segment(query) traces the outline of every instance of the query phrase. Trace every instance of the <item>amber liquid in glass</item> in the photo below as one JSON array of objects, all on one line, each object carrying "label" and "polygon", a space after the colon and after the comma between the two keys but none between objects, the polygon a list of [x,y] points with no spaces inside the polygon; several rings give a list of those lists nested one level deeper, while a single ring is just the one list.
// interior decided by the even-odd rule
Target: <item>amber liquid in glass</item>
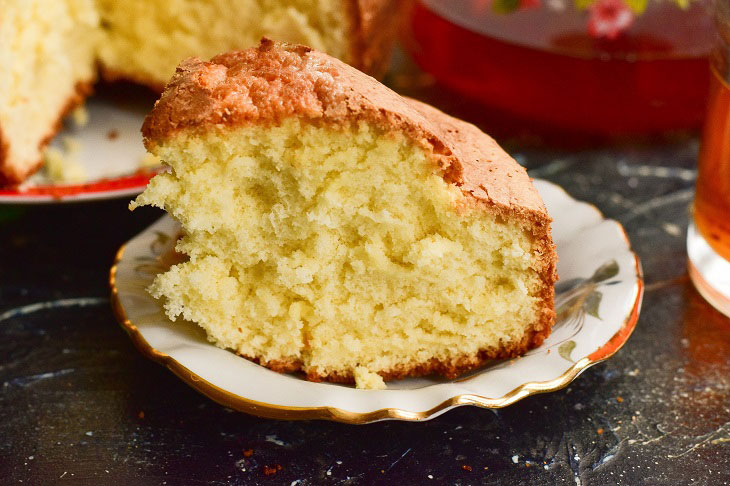
[{"label": "amber liquid in glass", "polygon": [[694,221],[699,231],[711,247],[723,258],[730,261],[730,84],[721,78],[719,73],[713,70],[705,129],[700,150],[696,196],[694,206]]}]

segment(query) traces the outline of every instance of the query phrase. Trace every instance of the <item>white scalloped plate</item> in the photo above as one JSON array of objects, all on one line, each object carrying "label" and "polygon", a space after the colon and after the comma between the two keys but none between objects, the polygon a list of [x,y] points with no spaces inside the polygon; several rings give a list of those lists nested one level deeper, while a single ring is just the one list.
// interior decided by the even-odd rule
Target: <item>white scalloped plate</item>
[{"label": "white scalloped plate", "polygon": [[170,245],[175,241],[179,226],[170,218],[164,217],[120,248],[110,276],[114,309],[121,323],[141,352],[166,366],[189,385],[225,406],[260,416],[283,419],[327,419],[350,423],[365,423],[388,419],[418,421],[427,420],[457,406],[470,405],[493,408],[504,407],[528,395],[556,390],[565,386],[588,367],[611,356],[626,342],[637,321],[643,292],[643,282],[639,260],[631,250],[626,234],[619,223],[604,218],[594,206],[574,200],[562,188],[538,179],[535,183],[553,219],[553,236],[558,249],[560,282],[556,288],[557,323],[551,336],[538,348],[517,359],[497,362],[456,380],[449,381],[432,377],[406,379],[389,383],[387,391],[360,390],[350,386],[309,382],[297,375],[276,373],[209,343],[202,329],[192,323],[168,321],[157,301],[144,290],[155,274],[169,267]]}]

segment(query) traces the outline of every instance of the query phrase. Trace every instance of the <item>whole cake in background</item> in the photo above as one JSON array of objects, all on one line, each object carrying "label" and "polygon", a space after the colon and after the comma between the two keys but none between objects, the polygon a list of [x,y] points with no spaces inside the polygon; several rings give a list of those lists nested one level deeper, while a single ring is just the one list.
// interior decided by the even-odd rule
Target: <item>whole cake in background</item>
[{"label": "whole cake in background", "polygon": [[21,183],[41,165],[43,148],[59,129],[62,117],[89,94],[97,76],[97,64],[105,78],[130,80],[161,90],[181,60],[194,55],[207,58],[223,51],[248,47],[257,44],[262,36],[309,45],[329,53],[370,74],[383,74],[397,29],[398,13],[404,2],[391,0],[0,0],[0,110],[0,186]]},{"label": "whole cake in background", "polygon": [[306,47],[263,41],[259,47],[220,55],[207,62],[192,58],[182,62],[143,126],[146,147],[173,170],[156,176],[131,206],[150,205],[161,207],[182,224],[183,235],[176,248],[189,259],[158,275],[149,289],[173,320],[179,317],[200,324],[211,341],[276,371],[303,371],[311,381],[357,382],[360,387],[381,388],[384,380],[435,373],[451,378],[496,358],[515,357],[542,343],[554,324],[555,249],[550,234],[550,217],[525,171],[481,130],[417,101],[402,97],[370,77],[329,56]]}]

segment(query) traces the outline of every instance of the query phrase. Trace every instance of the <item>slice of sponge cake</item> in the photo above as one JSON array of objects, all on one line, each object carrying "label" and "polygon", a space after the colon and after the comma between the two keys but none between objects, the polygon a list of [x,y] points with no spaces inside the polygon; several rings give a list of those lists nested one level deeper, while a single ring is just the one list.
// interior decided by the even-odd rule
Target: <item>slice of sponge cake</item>
[{"label": "slice of sponge cake", "polygon": [[491,359],[517,356],[545,340],[554,321],[553,296],[556,257],[546,209],[524,170],[481,130],[421,103],[400,97],[377,81],[327,55],[302,46],[276,44],[265,40],[256,48],[220,55],[207,62],[191,59],[182,63],[142,128],[148,149],[171,167],[171,173],[157,175],[131,206],[152,205],[163,208],[181,223],[184,232],[177,249],[190,258],[156,277],[150,289],[173,321],[179,316],[203,326],[212,342],[278,371],[302,370],[309,379],[374,384],[373,373],[387,379],[435,373],[452,378]]}]

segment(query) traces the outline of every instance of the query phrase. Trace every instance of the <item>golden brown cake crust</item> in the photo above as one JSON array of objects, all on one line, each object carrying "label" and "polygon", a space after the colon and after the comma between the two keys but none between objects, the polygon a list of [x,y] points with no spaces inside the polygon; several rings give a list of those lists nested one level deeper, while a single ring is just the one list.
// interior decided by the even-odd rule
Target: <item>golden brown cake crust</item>
[{"label": "golden brown cake crust", "polygon": [[[550,233],[550,219],[542,201],[526,172],[490,137],[473,125],[449,116],[423,103],[401,97],[374,79],[327,55],[303,46],[276,43],[264,38],[258,47],[220,55],[207,62],[194,58],[183,61],[142,127],[146,147],[151,148],[182,130],[204,132],[249,124],[275,124],[287,117],[297,117],[331,126],[348,126],[357,121],[368,121],[386,132],[403,133],[431,153],[445,180],[459,187],[464,196],[462,205],[480,207],[494,214],[517,218],[533,236],[539,256],[538,272],[543,282],[537,318],[519,343],[507,343],[499,349],[487,349],[471,356],[463,356],[447,362],[414,363],[395,370],[377,370],[384,379],[435,373],[451,377],[480,366],[490,359],[514,357],[541,344],[550,333],[555,317],[553,301],[557,257]],[[353,375],[321,374],[316,370],[305,370],[309,379],[351,382]],[[261,363],[280,372],[300,369],[302,364],[294,360]]]},{"label": "golden brown cake crust", "polygon": [[[0,126],[0,187],[11,187],[19,184],[35,172],[42,166],[43,162],[42,158],[27,170],[21,170],[8,164],[9,144],[3,137],[2,126]],[[68,113],[81,104],[93,91],[93,84],[95,80],[91,80],[82,82],[77,82],[74,88],[74,93],[67,99],[59,113],[58,117],[46,135],[40,142],[38,147],[41,151],[62,128],[64,118]]]}]

